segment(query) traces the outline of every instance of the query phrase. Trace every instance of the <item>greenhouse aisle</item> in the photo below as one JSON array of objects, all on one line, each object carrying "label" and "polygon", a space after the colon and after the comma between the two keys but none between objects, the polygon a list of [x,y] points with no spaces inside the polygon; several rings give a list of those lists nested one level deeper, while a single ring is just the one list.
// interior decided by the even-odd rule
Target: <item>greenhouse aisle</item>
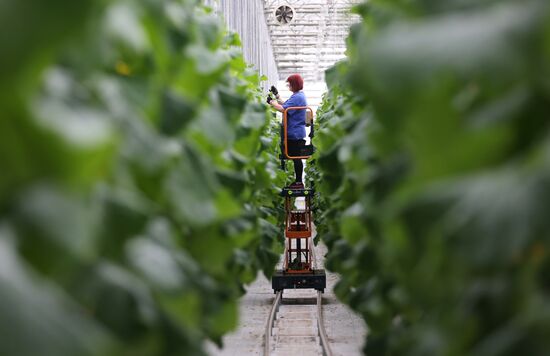
[{"label": "greenhouse aisle", "polygon": [[[271,286],[271,282],[260,273],[255,282],[248,286],[246,295],[241,299],[239,309],[239,326],[237,330],[226,335],[223,339],[224,346],[221,350],[212,343],[208,344],[206,348],[209,355],[218,356],[263,355],[263,340],[265,324],[273,301],[274,296]],[[367,330],[364,321],[345,305],[339,302],[333,292],[333,288],[339,279],[338,274],[327,272],[327,286],[323,298],[323,310],[325,321],[325,326],[334,356],[349,356],[362,355],[361,351]],[[316,257],[318,266],[322,265],[323,256],[326,252],[326,247],[320,244],[316,248]]]}]

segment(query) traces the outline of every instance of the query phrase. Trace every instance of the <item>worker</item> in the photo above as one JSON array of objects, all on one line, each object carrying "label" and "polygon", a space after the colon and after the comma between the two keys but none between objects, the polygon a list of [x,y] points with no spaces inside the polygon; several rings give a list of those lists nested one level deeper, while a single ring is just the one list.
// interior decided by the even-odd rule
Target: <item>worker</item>
[{"label": "worker", "polygon": [[[290,156],[298,156],[299,148],[305,146],[306,129],[305,131],[306,121],[306,110],[289,110],[287,116],[287,136],[288,152]],[[280,95],[276,92],[276,100],[271,100],[270,105],[278,111],[283,112],[290,107],[306,107],[307,103],[305,95],[303,91],[303,79],[299,74],[295,74],[288,77],[286,81],[289,90],[293,93],[288,100],[284,102],[280,99]],[[303,189],[304,186],[302,178],[303,174],[303,163],[301,159],[293,159],[295,175],[295,181],[288,187],[295,189]]]}]

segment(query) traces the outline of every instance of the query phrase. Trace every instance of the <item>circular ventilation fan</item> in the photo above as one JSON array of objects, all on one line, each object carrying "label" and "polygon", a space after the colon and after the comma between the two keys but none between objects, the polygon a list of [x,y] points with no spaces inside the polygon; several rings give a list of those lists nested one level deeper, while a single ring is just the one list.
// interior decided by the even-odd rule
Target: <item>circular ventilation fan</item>
[{"label": "circular ventilation fan", "polygon": [[292,20],[294,16],[294,11],[291,7],[286,5],[281,5],[283,6],[278,7],[275,12],[275,16],[277,20],[280,24],[289,24]]}]

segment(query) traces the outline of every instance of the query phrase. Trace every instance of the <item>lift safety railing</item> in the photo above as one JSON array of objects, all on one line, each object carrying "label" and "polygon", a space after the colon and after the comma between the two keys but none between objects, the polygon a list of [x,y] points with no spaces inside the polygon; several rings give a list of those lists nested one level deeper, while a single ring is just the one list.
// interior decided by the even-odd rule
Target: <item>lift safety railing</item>
[{"label": "lift safety railing", "polygon": [[283,128],[284,146],[284,150],[283,152],[286,159],[308,159],[313,153],[313,146],[312,144],[302,147],[305,149],[311,147],[310,154],[305,155],[291,156],[289,155],[288,140],[288,131],[287,133],[288,125],[288,111],[293,110],[304,110],[308,111],[306,114],[306,118],[311,120],[310,124],[312,132],[309,137],[313,137],[314,131],[313,118],[314,116],[312,108],[307,106],[302,106],[300,107],[289,107],[284,110],[283,115]]}]

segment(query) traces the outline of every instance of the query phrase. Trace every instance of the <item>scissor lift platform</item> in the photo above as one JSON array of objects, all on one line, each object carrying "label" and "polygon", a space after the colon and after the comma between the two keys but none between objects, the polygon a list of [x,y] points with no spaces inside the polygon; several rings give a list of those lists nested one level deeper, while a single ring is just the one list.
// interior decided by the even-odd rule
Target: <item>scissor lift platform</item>
[{"label": "scissor lift platform", "polygon": [[326,287],[326,274],[324,269],[315,269],[308,273],[288,273],[282,270],[276,270],[272,278],[272,287],[275,293],[287,289],[314,289],[323,292]]},{"label": "scissor lift platform", "polygon": [[313,196],[315,192],[314,189],[310,188],[299,188],[297,189],[295,188],[286,187],[281,190],[280,195],[280,196],[287,197],[309,197]]},{"label": "scissor lift platform", "polygon": [[[316,192],[311,188],[295,188],[296,184],[281,189],[280,196],[284,197],[285,223],[285,249],[283,265],[281,270],[276,270],[272,278],[272,288],[276,292],[286,289],[314,289],[323,292],[326,287],[326,275],[324,269],[314,269],[313,252],[313,244],[312,201]],[[314,137],[313,116],[313,109],[305,107],[292,107],[286,108],[283,114],[283,122],[281,136],[281,168],[285,169],[285,160],[309,159],[315,150],[313,144],[301,146],[297,151],[294,147],[289,153],[287,129],[289,110],[306,110],[306,123],[312,125],[310,137]]]}]

